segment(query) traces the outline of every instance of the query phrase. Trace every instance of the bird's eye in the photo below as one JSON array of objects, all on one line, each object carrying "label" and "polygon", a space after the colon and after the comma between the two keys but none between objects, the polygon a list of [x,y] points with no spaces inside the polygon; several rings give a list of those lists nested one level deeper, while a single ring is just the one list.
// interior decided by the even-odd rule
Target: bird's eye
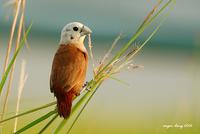
[{"label": "bird's eye", "polygon": [[75,31],[78,31],[78,27],[73,27],[74,32]]}]

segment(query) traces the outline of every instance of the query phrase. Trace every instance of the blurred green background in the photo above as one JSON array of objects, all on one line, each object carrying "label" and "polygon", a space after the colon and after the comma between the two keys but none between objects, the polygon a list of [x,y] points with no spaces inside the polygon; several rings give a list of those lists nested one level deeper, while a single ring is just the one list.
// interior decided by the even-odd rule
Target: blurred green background
[{"label": "blurred green background", "polygon": [[[135,59],[134,64],[143,65],[144,68],[132,71],[123,71],[117,77],[130,84],[128,87],[112,80],[108,80],[101,86],[96,94],[83,113],[71,132],[73,134],[172,134],[195,134],[200,133],[200,40],[200,17],[199,0],[177,0],[175,7],[167,20],[156,35],[140,53]],[[60,32],[63,26],[69,22],[78,21],[83,23],[91,28],[93,32],[92,37],[93,46],[96,61],[100,60],[110,46],[117,35],[121,32],[124,37],[122,41],[118,43],[120,47],[126,42],[135,31],[156,2],[156,0],[103,0],[99,1],[95,0],[41,0],[27,0],[26,15],[26,23],[34,22],[29,39],[30,49],[24,49],[17,60],[17,66],[14,77],[15,77],[11,95],[9,102],[8,116],[12,115],[15,109],[20,66],[22,59],[26,59],[28,77],[23,94],[20,107],[20,112],[54,100],[53,94],[50,93],[49,86],[49,76],[51,69],[52,59],[59,44]],[[3,63],[11,25],[12,17],[12,11],[5,4],[6,0],[0,0],[0,71],[3,70]],[[21,126],[42,114],[43,113],[37,113],[22,118],[19,122]],[[192,127],[186,128],[171,128],[167,129],[162,125],[171,125],[177,124],[181,125],[188,124],[192,124]],[[11,133],[12,123],[3,124],[3,133]],[[34,130],[26,131],[26,133],[36,133],[39,128],[43,125],[37,125]],[[87,76],[88,82],[92,77],[91,64]],[[136,42],[139,43],[143,42],[147,34],[145,34]],[[52,132],[57,124],[55,124],[47,131]]]}]

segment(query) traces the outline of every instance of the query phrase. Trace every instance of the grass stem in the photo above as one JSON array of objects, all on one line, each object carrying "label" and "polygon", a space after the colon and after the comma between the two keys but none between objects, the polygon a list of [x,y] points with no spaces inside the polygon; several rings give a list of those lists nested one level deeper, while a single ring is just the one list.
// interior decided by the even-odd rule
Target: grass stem
[{"label": "grass stem", "polygon": [[55,100],[54,102],[49,103],[44,105],[37,108],[32,109],[22,113],[8,118],[1,121],[0,122],[1,123],[8,121],[12,119],[26,115],[40,110],[47,108],[56,104]]},{"label": "grass stem", "polygon": [[[26,84],[27,76],[25,72],[25,68],[26,64],[25,60],[22,61],[21,69],[20,80],[18,90],[17,102],[16,109],[16,114],[17,116],[19,112],[19,108],[21,96],[24,88],[25,82]],[[16,132],[17,128],[18,118],[15,118],[14,127],[14,132]]]},{"label": "grass stem", "polygon": [[58,113],[56,114],[55,115],[43,128],[42,128],[38,134],[42,134],[53,122],[58,116]]},{"label": "grass stem", "polygon": [[58,111],[55,110],[51,111],[48,113],[35,120],[22,128],[15,133],[13,134],[19,134],[32,127],[45,120],[57,112]]},{"label": "grass stem", "polygon": [[[3,103],[3,107],[1,119],[2,120],[4,116],[4,114],[7,108],[7,105],[10,92],[12,84],[14,72],[16,62],[16,58],[11,69],[10,76],[9,78],[7,87],[5,97]],[[17,39],[15,48],[15,52],[16,52],[19,46],[22,32],[22,28],[24,21],[23,23],[24,19],[24,14],[25,10],[24,12],[25,7],[23,6],[25,6],[24,1],[26,0],[22,0],[22,4],[21,2],[22,7],[22,11],[19,24],[17,36]]]},{"label": "grass stem", "polygon": [[31,29],[32,24],[30,24],[23,38],[20,43],[19,47],[18,48],[14,54],[14,55],[11,60],[5,72],[2,77],[1,81],[0,82],[0,95],[1,95],[3,87],[4,87],[6,81],[10,71],[14,62],[18,55],[20,51],[24,45],[25,38],[27,37]]}]

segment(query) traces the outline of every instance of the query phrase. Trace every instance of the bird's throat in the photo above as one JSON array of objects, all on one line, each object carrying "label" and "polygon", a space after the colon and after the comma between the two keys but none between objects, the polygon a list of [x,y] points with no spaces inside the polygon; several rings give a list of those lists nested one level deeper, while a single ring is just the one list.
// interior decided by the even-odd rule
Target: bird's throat
[{"label": "bird's throat", "polygon": [[76,44],[74,45],[82,51],[86,53],[87,53],[87,51],[83,43],[78,43],[80,44]]}]

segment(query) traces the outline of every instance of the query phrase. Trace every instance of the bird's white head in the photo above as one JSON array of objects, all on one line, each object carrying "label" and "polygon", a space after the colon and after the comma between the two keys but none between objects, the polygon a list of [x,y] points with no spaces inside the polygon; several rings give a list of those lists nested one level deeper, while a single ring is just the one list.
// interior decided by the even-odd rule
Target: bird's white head
[{"label": "bird's white head", "polygon": [[[60,44],[66,44],[64,45],[71,44],[75,45],[81,49],[85,49],[85,48],[83,43],[86,36],[87,35],[93,32],[86,26],[78,22],[74,22],[67,24],[62,30],[61,35]],[[84,48],[82,48],[80,47],[84,47]]]}]

